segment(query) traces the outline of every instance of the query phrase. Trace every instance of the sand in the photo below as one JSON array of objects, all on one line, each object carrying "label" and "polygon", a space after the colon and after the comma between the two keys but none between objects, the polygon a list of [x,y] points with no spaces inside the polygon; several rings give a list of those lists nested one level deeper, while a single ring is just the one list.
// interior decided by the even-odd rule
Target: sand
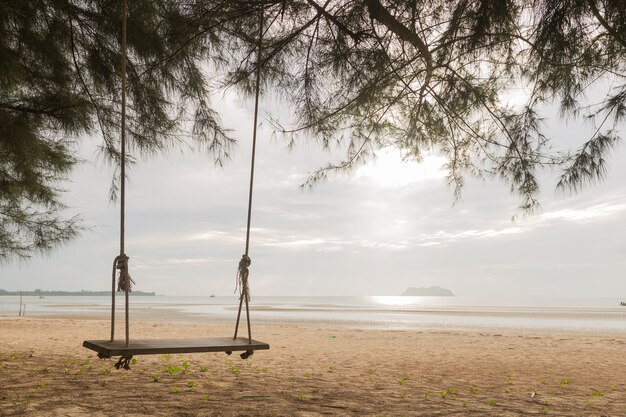
[{"label": "sand", "polygon": [[[391,416],[507,416],[530,415],[579,416],[626,416],[626,336],[579,333],[465,332],[359,330],[317,325],[256,325],[253,336],[272,345],[270,351],[260,351],[245,362],[235,355],[207,354],[138,357],[130,371],[113,369],[114,359],[98,360],[94,353],[81,347],[83,338],[107,338],[108,321],[85,318],[0,318],[0,416]],[[132,327],[132,338],[222,336],[231,334],[233,326],[222,324],[136,322]]]}]

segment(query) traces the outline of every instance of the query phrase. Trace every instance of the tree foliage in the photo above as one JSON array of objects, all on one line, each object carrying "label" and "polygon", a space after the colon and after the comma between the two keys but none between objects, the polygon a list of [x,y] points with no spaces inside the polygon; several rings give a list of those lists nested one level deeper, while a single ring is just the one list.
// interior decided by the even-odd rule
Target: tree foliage
[{"label": "tree foliage", "polygon": [[[128,24],[130,109],[129,134],[133,148],[141,152],[155,152],[179,143],[186,133],[208,147],[220,163],[227,156],[232,142],[209,102],[208,76],[219,80],[221,87],[252,93],[256,66],[262,65],[264,90],[280,97],[295,109],[292,120],[274,120],[275,127],[293,143],[306,136],[326,147],[342,142],[347,150],[345,160],[322,167],[309,178],[310,184],[325,178],[330,172],[352,168],[372,157],[378,149],[391,146],[400,149],[406,158],[419,160],[427,150],[446,154],[450,182],[459,193],[465,175],[500,176],[521,199],[521,208],[531,211],[538,206],[539,172],[546,167],[559,170],[559,188],[577,190],[585,183],[604,177],[606,156],[619,140],[619,127],[626,114],[626,5],[623,0],[324,0],[131,0]],[[119,115],[119,0],[0,0],[0,205],[2,212],[0,227],[0,260],[14,253],[27,257],[32,248],[45,248],[75,234],[75,221],[56,218],[61,205],[58,187],[74,163],[72,141],[86,134],[99,133],[104,151],[117,163],[117,130]],[[542,105],[557,102],[564,118],[588,118],[597,130],[569,152],[554,152],[542,126]],[[603,80],[609,80],[614,87],[597,103],[589,107],[583,96]],[[261,13],[265,22],[261,60],[256,59],[257,37]],[[524,103],[513,103],[509,97],[523,85]]]},{"label": "tree foliage", "polygon": [[[61,184],[75,164],[75,141],[81,136],[96,135],[101,136],[103,152],[117,165],[119,155],[120,81],[120,2],[109,0],[35,0],[0,0],[0,261],[18,257],[29,257],[33,252],[49,249],[75,236],[80,228],[77,218],[62,218]],[[203,59],[206,55],[205,39],[189,39],[188,34],[198,32],[198,25],[185,12],[185,8],[175,1],[134,0],[129,2],[128,31],[128,133],[131,150],[138,152],[156,152],[183,141],[186,134],[212,151],[219,164],[228,156],[233,141],[220,126],[216,113],[210,106],[206,78],[202,70]]]},{"label": "tree foliage", "polygon": [[[326,147],[339,140],[348,144],[345,160],[321,168],[310,176],[310,183],[326,178],[329,172],[351,168],[371,157],[378,148],[390,146],[400,149],[406,158],[420,160],[424,151],[435,150],[448,156],[449,181],[459,193],[465,174],[500,176],[521,198],[521,209],[531,211],[537,207],[540,185],[536,175],[545,167],[560,170],[559,188],[577,190],[586,182],[600,179],[606,172],[605,157],[618,141],[619,124],[626,114],[626,3],[622,0],[536,0],[531,2],[510,0],[440,0],[276,1],[267,0],[226,2],[205,0],[194,2],[198,16],[208,10],[206,24],[216,42],[212,44],[227,74],[226,83],[250,91],[254,66],[255,30],[261,9],[267,24],[262,61],[265,83],[297,109],[290,126],[278,119],[275,126],[294,141],[301,136],[310,136]],[[588,117],[598,130],[584,144],[568,153],[551,151],[552,140],[542,132],[542,105],[559,102],[564,118]],[[608,80],[616,86],[593,108],[584,101],[585,93],[599,84],[599,80]],[[513,104],[509,98],[524,86],[524,104]]]}]

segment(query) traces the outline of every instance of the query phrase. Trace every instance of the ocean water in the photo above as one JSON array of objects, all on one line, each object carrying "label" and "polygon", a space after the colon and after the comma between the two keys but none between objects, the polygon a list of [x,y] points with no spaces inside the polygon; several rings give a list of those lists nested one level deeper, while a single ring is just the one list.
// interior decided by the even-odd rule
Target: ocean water
[{"label": "ocean water", "polygon": [[[522,298],[434,297],[376,296],[358,297],[322,296],[312,297],[279,297],[257,296],[251,300],[251,314],[253,322],[272,323],[315,323],[359,328],[405,330],[438,330],[478,331],[487,330],[556,331],[572,331],[626,334],[626,307],[619,307],[619,300],[608,298],[550,298],[546,297]],[[141,320],[170,321],[178,320],[220,322],[235,321],[239,299],[234,296],[219,297],[131,296],[131,314]],[[111,298],[96,296],[65,296],[61,297],[23,297],[27,316],[56,315],[95,315],[106,317],[110,311]],[[19,308],[19,296],[0,296],[0,316],[16,316]],[[117,296],[116,303],[120,315],[123,308],[123,297]]]}]

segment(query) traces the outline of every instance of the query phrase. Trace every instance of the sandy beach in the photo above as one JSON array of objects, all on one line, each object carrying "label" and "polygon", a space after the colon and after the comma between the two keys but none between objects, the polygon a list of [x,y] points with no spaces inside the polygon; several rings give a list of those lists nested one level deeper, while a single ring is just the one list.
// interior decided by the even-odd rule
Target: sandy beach
[{"label": "sandy beach", "polygon": [[[253,337],[271,344],[270,351],[260,351],[244,362],[237,355],[213,354],[139,356],[130,371],[115,370],[114,359],[98,360],[94,353],[80,346],[85,338],[106,338],[109,330],[107,320],[71,317],[42,318],[0,318],[0,416],[327,416],[373,416],[492,415],[625,416],[626,409],[626,337],[578,333],[466,332],[360,330],[316,325],[293,325],[263,324],[255,326]],[[192,323],[160,323],[143,321],[133,323],[131,338],[221,336],[232,334],[232,325]]]}]

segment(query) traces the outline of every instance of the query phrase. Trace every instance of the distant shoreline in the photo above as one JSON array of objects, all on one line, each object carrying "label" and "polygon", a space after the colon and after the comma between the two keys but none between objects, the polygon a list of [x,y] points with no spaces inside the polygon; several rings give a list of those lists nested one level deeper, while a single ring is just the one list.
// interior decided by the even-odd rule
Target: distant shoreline
[{"label": "distant shoreline", "polygon": [[[20,296],[18,295],[27,296],[84,296],[107,296],[112,293],[109,291],[87,291],[83,290],[79,291],[46,291],[42,290],[26,291],[8,291],[0,289],[0,296]],[[133,291],[129,294],[136,296],[155,296],[156,292]]]}]

